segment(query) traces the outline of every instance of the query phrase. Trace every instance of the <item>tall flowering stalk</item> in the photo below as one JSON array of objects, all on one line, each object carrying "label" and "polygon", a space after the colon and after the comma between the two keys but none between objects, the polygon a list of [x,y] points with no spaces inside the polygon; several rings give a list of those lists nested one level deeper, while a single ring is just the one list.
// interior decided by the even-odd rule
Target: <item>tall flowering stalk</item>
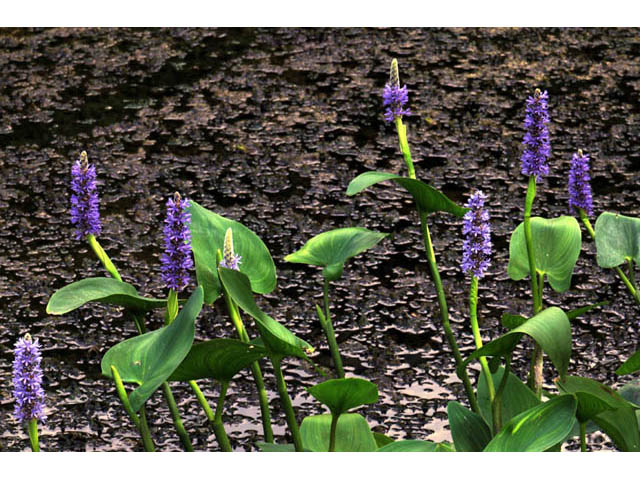
[{"label": "tall flowering stalk", "polygon": [[19,422],[26,423],[31,445],[32,451],[40,451],[38,436],[37,421],[43,421],[47,418],[44,413],[44,391],[42,387],[42,377],[40,345],[37,340],[33,341],[28,333],[15,344],[15,359],[13,365],[13,380],[15,404],[14,415]]},{"label": "tall flowering stalk", "polygon": [[219,264],[219,266],[230,269],[235,270],[239,270],[239,265],[241,262],[241,256],[235,254],[234,250],[233,237],[233,233],[231,228],[228,228],[225,233],[223,251],[222,259]]},{"label": "tall flowering stalk", "polygon": [[400,87],[399,73],[397,60],[393,59],[391,63],[389,80],[384,89],[383,94],[383,106],[386,107],[384,115],[385,120],[389,123],[395,122],[397,132],[401,151],[408,169],[410,178],[415,178],[415,172],[407,139],[406,128],[402,121],[402,117],[411,113],[409,109],[404,107],[408,102],[408,90],[406,86]]}]

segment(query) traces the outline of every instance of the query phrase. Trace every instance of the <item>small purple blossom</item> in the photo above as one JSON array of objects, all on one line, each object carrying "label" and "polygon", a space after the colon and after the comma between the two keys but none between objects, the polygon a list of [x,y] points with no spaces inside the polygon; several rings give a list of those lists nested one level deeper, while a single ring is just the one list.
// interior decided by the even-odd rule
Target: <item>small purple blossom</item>
[{"label": "small purple blossom", "polygon": [[44,391],[42,387],[42,376],[40,347],[38,340],[32,341],[31,337],[28,333],[25,337],[18,340],[15,345],[15,359],[13,365],[13,380],[15,404],[14,414],[18,421],[23,422],[28,422],[34,418],[43,421],[47,418],[44,414]]},{"label": "small purple blossom", "polygon": [[470,272],[476,277],[481,278],[486,272],[490,264],[492,248],[490,236],[489,215],[488,210],[484,208],[484,203],[487,197],[480,190],[472,195],[466,205],[470,210],[464,215],[463,232],[465,238],[463,244],[463,252],[462,269],[465,273]]},{"label": "small purple blossom", "polygon": [[191,233],[189,227],[191,220],[191,215],[188,210],[190,202],[186,199],[182,199],[176,191],[174,198],[167,200],[167,216],[164,229],[165,245],[165,253],[161,256],[162,268],[162,277],[168,288],[178,292],[185,288],[189,281],[189,271],[193,266],[191,243]]},{"label": "small purple blossom", "polygon": [[383,106],[387,107],[384,114],[385,120],[389,123],[393,122],[396,117],[401,117],[404,115],[410,115],[411,111],[407,108],[403,108],[408,101],[408,90],[406,86],[400,87],[398,68],[396,58],[391,63],[390,80],[385,86],[383,93]]},{"label": "small purple blossom", "polygon": [[72,190],[71,203],[71,221],[76,227],[76,239],[81,240],[91,234],[95,235],[99,234],[101,230],[101,226],[99,210],[99,200],[97,192],[96,175],[95,166],[88,164],[87,153],[83,151],[79,160],[72,166],[72,177],[71,186]]},{"label": "small purple blossom", "polygon": [[572,158],[568,184],[569,192],[569,204],[571,209],[576,208],[581,208],[585,210],[589,216],[593,215],[592,194],[590,185],[589,164],[589,156],[583,154],[582,150],[578,150],[578,152],[573,154]]},{"label": "small purple blossom", "polygon": [[222,267],[235,270],[239,270],[239,265],[241,262],[241,256],[235,254],[234,251],[232,229],[228,228],[225,234],[223,252],[223,258],[219,265]]},{"label": "small purple blossom", "polygon": [[526,112],[524,124],[526,132],[523,141],[525,148],[521,158],[522,168],[522,173],[528,176],[533,175],[537,177],[547,175],[549,170],[548,166],[546,162],[550,155],[550,146],[548,129],[546,125],[549,121],[548,106],[548,95],[547,91],[541,93],[537,88],[534,95],[528,98],[526,104]]}]

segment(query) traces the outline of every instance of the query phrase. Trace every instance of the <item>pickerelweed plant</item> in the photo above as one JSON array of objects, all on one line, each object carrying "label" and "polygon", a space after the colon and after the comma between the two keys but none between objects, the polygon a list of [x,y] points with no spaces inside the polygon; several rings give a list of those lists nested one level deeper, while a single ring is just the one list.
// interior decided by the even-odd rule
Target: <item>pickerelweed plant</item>
[{"label": "pickerelweed plant", "polygon": [[[482,301],[479,286],[489,272],[497,271],[491,239],[491,199],[476,190],[463,207],[417,176],[403,119],[410,116],[408,87],[401,86],[397,60],[393,60],[382,98],[384,121],[394,125],[407,175],[372,171],[361,173],[349,183],[346,194],[350,197],[389,180],[412,195],[433,287],[438,295],[439,319],[466,398],[449,402],[447,409],[453,443],[395,439],[372,431],[365,417],[353,410],[378,402],[378,387],[368,380],[346,375],[340,352],[340,332],[336,333],[330,307],[330,284],[342,278],[347,261],[375,247],[389,235],[352,225],[319,233],[283,260],[321,268],[322,301],[308,317],[318,317],[330,356],[328,374],[309,358],[314,348],[260,308],[253,295],[269,294],[276,288],[276,268],[268,247],[252,230],[176,193],[167,200],[163,252],[158,271],[167,290],[166,298],[157,299],[140,295],[134,286],[124,280],[96,238],[101,232],[96,170],[84,151],[72,168],[72,220],[78,240],[87,241],[109,276],[79,280],[53,293],[46,311],[61,316],[92,302],[121,306],[135,323],[137,334],[109,348],[101,360],[102,375],[115,384],[115,391],[147,451],[156,449],[147,419],[147,401],[161,388],[178,436],[186,452],[194,449],[169,384],[186,381],[208,420],[220,450],[232,451],[232,440],[225,431],[223,414],[228,386],[241,371],[251,371],[261,412],[263,441],[256,443],[262,451],[395,451],[399,452],[472,451],[558,451],[566,440],[577,435],[585,452],[587,431],[603,431],[622,451],[640,451],[640,434],[636,414],[640,407],[640,386],[632,382],[618,391],[589,378],[569,375],[571,320],[607,302],[570,310],[545,305],[544,285],[561,294],[569,289],[582,244],[581,228],[573,215],[547,219],[533,215],[537,187],[552,166],[549,129],[549,93],[537,90],[526,100],[521,171],[528,179],[523,221],[511,233],[507,273],[514,282],[529,277],[532,311],[503,313],[501,322],[507,333],[484,341],[477,307]],[[589,157],[580,150],[572,158],[569,177],[569,209],[579,217],[596,244],[598,266],[614,269],[635,301],[640,305],[640,295],[633,270],[640,260],[640,219],[603,212],[592,229],[593,202],[589,174]],[[447,297],[429,227],[432,216],[449,214],[461,220],[460,267],[468,280],[469,328],[476,348],[464,357],[450,320]],[[327,414],[303,416],[293,408],[282,366],[292,358],[309,363],[327,378],[307,389],[308,394],[327,408]],[[196,321],[202,309],[222,299],[235,331],[233,337],[195,341]],[[288,430],[288,443],[275,443],[269,403],[261,367],[265,358],[270,362]],[[34,380],[27,391],[16,388],[16,398],[26,406],[18,418],[27,423],[33,450],[38,449],[36,420],[41,416],[42,388]],[[530,369],[526,383],[511,371],[512,355],[525,336],[531,338]],[[15,378],[21,381],[29,370],[39,379],[36,363],[27,361],[17,347]],[[619,376],[640,371],[640,351],[617,369]],[[197,382],[211,381],[218,387],[215,411]],[[544,380],[545,353],[558,374],[552,383]],[[481,366],[477,376],[470,373],[469,365],[477,360]],[[156,309],[164,313],[152,330]],[[194,268],[197,287],[189,292]]]}]

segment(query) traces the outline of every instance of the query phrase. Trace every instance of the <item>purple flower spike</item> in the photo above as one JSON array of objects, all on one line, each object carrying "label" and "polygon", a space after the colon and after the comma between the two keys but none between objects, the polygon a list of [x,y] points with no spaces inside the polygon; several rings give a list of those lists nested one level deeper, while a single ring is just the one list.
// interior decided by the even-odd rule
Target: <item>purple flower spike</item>
[{"label": "purple flower spike", "polygon": [[385,86],[383,93],[383,106],[387,107],[384,114],[385,120],[389,123],[393,122],[396,117],[401,117],[404,115],[410,115],[411,111],[407,108],[403,108],[408,101],[408,90],[406,86],[400,87],[397,60],[395,59],[391,63],[390,80]]},{"label": "purple flower spike", "polygon": [[490,237],[489,215],[488,210],[484,208],[484,203],[487,198],[480,190],[471,196],[466,206],[471,209],[464,215],[463,232],[465,238],[463,244],[463,252],[462,269],[464,273],[471,272],[476,278],[481,278],[486,272],[490,264],[490,258],[492,250],[492,245]]},{"label": "purple flower spike", "polygon": [[583,155],[582,149],[573,154],[569,176],[569,202],[570,208],[581,208],[585,210],[589,216],[593,215],[592,196],[590,184],[589,167],[589,155]]},{"label": "purple flower spike", "polygon": [[523,141],[525,148],[521,158],[522,166],[522,173],[528,176],[533,175],[537,177],[547,175],[549,170],[548,166],[546,162],[550,155],[549,131],[546,125],[549,121],[548,106],[548,95],[547,91],[541,93],[537,88],[534,95],[528,98],[526,104],[526,112],[524,124],[526,131]]},{"label": "purple flower spike", "polygon": [[72,179],[71,186],[72,190],[71,203],[71,221],[76,227],[76,239],[81,240],[91,234],[98,235],[101,230],[101,226],[99,210],[99,200],[97,192],[96,175],[95,166],[88,164],[87,154],[83,150],[79,160],[72,166]]},{"label": "purple flower spike", "polygon": [[241,262],[241,256],[235,254],[234,251],[232,229],[228,228],[225,234],[223,252],[223,258],[219,265],[222,267],[235,270],[239,270],[239,265]]},{"label": "purple flower spike", "polygon": [[164,229],[165,245],[165,253],[161,256],[162,268],[162,277],[168,288],[178,292],[185,288],[189,281],[189,271],[193,266],[191,243],[191,233],[189,227],[191,220],[191,215],[188,210],[189,206],[189,200],[181,198],[177,191],[172,199],[167,200],[167,216]]},{"label": "purple flower spike", "polygon": [[15,359],[13,365],[13,378],[15,405],[14,414],[18,421],[23,422],[28,422],[34,418],[43,421],[47,418],[44,414],[44,391],[42,387],[42,376],[40,347],[38,340],[32,341],[31,337],[28,333],[15,344]]}]

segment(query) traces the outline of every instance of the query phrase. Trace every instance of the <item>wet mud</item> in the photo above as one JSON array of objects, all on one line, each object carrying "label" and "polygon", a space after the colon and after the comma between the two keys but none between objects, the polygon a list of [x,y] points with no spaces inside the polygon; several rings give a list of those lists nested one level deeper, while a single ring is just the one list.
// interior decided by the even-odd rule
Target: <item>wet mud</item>
[{"label": "wet mud", "polygon": [[[381,96],[391,58],[399,58],[401,82],[409,85],[411,115],[406,122],[418,176],[462,204],[478,188],[488,194],[496,255],[488,275],[480,282],[480,314],[485,341],[504,332],[498,318],[505,312],[529,314],[528,281],[512,282],[506,274],[509,234],[522,219],[526,180],[519,170],[525,98],[537,87],[550,92],[551,173],[540,185],[533,212],[546,218],[568,214],[567,176],[571,154],[580,147],[591,156],[595,212],[612,211],[639,217],[640,148],[640,34],[634,29],[354,29],[90,29],[0,30],[0,392],[0,451],[28,450],[27,436],[12,417],[11,370],[13,343],[28,331],[42,343],[48,419],[41,433],[41,448],[52,451],[141,451],[137,433],[122,410],[112,384],[100,376],[100,359],[109,347],[136,333],[120,309],[91,305],[61,317],[48,316],[44,310],[51,293],[70,282],[104,274],[85,243],[75,241],[68,214],[70,167],[83,149],[97,166],[103,224],[100,240],[126,279],[147,296],[165,294],[159,275],[165,201],[176,190],[219,213],[244,223],[263,239],[274,257],[278,274],[277,290],[259,300],[264,309],[318,349],[314,361],[329,367],[330,355],[313,307],[322,297],[320,269],[285,263],[282,259],[312,236],[333,228],[358,225],[394,234],[371,251],[352,260],[331,290],[332,311],[347,373],[371,379],[380,387],[380,402],[360,410],[376,430],[396,438],[451,440],[446,418],[446,402],[465,397],[439,324],[436,293],[430,278],[411,197],[392,185],[377,186],[353,198],[344,195],[350,179],[370,169],[402,173],[403,164],[394,130],[383,121]],[[608,299],[612,303],[573,321],[574,350],[569,371],[617,386],[630,379],[616,377],[614,370],[638,348],[638,312],[614,273],[597,268],[593,243],[586,236],[569,292],[558,294],[545,288],[545,304],[574,308]],[[456,332],[465,357],[474,349],[467,313],[468,281],[461,272],[461,221],[453,216],[430,216],[430,226]],[[255,450],[254,442],[262,439],[257,398],[247,371],[230,385],[224,419],[235,450]],[[216,440],[189,389],[176,383],[173,390],[196,450],[217,450]],[[286,361],[286,377],[299,418],[323,410],[304,390],[322,378],[305,363]],[[159,450],[181,450],[160,391],[147,404],[152,433]],[[222,306],[206,307],[196,323],[198,340],[233,334]],[[279,443],[288,440],[270,366],[263,365]],[[615,448],[606,436],[594,433],[589,444],[595,450]],[[514,365],[520,375],[527,370],[522,348]],[[550,387],[556,372],[547,360],[544,375]],[[202,383],[206,396],[214,403],[216,387]],[[157,328],[163,323],[159,312],[147,322]]]}]

